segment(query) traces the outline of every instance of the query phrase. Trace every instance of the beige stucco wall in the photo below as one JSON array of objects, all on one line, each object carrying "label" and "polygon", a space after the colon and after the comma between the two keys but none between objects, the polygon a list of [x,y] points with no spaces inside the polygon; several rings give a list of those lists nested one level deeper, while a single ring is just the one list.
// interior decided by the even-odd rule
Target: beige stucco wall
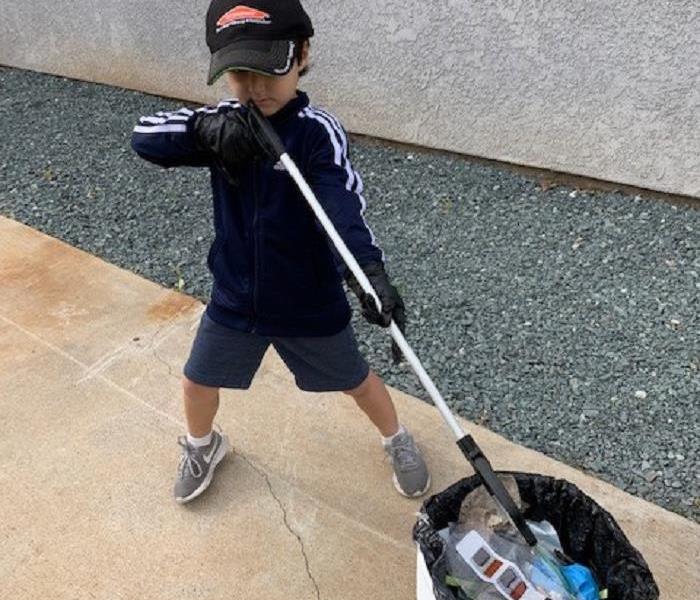
[{"label": "beige stucco wall", "polygon": [[[324,105],[340,116],[349,131],[501,160],[568,172],[664,191],[700,197],[700,3],[696,0],[595,0],[584,2],[573,0],[445,0],[419,1],[305,0],[317,32],[313,42],[314,71],[301,84],[316,104]],[[1,0],[0,63],[194,100],[210,100],[225,93],[224,88],[206,89],[205,80],[208,53],[204,40],[204,14],[209,0],[187,2],[141,1],[58,0],[50,4]]]}]

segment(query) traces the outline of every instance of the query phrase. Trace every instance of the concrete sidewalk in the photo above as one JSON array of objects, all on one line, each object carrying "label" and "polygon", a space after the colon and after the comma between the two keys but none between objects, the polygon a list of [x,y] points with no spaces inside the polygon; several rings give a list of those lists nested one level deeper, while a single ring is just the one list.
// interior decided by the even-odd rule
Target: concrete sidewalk
[{"label": "concrete sidewalk", "polygon": [[[183,508],[172,501],[171,492],[179,451],[174,439],[183,432],[179,378],[203,306],[191,298],[167,290],[15,222],[0,217],[0,409],[4,417],[0,442],[1,538],[0,577],[3,598],[102,599],[228,599],[234,598],[337,599],[414,598],[415,550],[409,537],[421,500],[406,500],[394,492],[376,433],[350,399],[340,394],[308,394],[298,391],[280,359],[270,351],[249,392],[224,391],[218,421],[230,435],[236,452],[217,470],[217,478],[206,495]],[[552,474],[574,482],[614,514],[627,535],[648,561],[666,600],[693,599],[699,584],[700,526],[536,453],[515,445],[486,430],[467,424],[496,467]],[[435,408],[392,389],[403,420],[411,425],[433,468],[433,494],[470,472]]]}]

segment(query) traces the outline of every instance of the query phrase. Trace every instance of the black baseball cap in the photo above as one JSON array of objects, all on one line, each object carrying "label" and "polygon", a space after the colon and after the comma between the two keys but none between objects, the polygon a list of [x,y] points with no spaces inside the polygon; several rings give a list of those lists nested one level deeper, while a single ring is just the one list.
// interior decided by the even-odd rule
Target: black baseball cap
[{"label": "black baseball cap", "polygon": [[207,85],[213,84],[226,70],[235,68],[258,72],[268,75],[284,75],[290,71],[295,50],[295,39],[312,37],[314,32],[311,20],[298,0],[212,0],[206,16],[206,41],[212,54]]}]

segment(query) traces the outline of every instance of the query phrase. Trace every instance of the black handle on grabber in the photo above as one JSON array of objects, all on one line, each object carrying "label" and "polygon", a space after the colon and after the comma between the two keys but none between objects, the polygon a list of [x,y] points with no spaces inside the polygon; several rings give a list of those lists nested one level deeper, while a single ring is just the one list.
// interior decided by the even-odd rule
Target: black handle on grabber
[{"label": "black handle on grabber", "polygon": [[253,133],[262,147],[266,149],[275,161],[286,152],[284,145],[274,129],[269,122],[260,111],[252,99],[248,101],[247,107],[251,116],[250,124]]}]

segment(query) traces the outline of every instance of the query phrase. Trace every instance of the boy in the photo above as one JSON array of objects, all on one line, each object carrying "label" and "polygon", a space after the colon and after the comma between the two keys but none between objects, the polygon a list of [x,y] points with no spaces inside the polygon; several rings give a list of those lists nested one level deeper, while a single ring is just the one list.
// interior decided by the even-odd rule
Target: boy
[{"label": "boy", "polygon": [[[393,483],[400,493],[411,498],[425,493],[431,484],[427,467],[409,432],[399,423],[393,403],[383,383],[360,355],[350,323],[351,313],[342,284],[342,277],[359,297],[366,319],[387,328],[393,319],[402,329],[406,323],[403,302],[384,271],[384,256],[364,218],[365,204],[361,179],[349,162],[347,133],[333,115],[309,104],[308,96],[296,86],[307,70],[312,23],[298,0],[213,0],[207,13],[207,43],[212,53],[208,84],[224,75],[235,97],[216,106],[143,116],[133,132],[132,147],[142,158],[162,166],[209,166],[214,200],[215,239],[208,255],[208,265],[214,277],[211,298],[199,326],[183,376],[184,409],[188,432],[177,440],[182,450],[174,492],[176,502],[186,503],[208,488],[217,465],[231,448],[227,436],[213,428],[221,388],[248,389],[270,343],[295,375],[297,386],[306,391],[341,391],[353,397],[379,431],[393,466]],[[270,122],[379,295],[382,306],[381,314],[349,273],[285,168],[271,159],[253,132],[247,103],[251,98]]]}]

